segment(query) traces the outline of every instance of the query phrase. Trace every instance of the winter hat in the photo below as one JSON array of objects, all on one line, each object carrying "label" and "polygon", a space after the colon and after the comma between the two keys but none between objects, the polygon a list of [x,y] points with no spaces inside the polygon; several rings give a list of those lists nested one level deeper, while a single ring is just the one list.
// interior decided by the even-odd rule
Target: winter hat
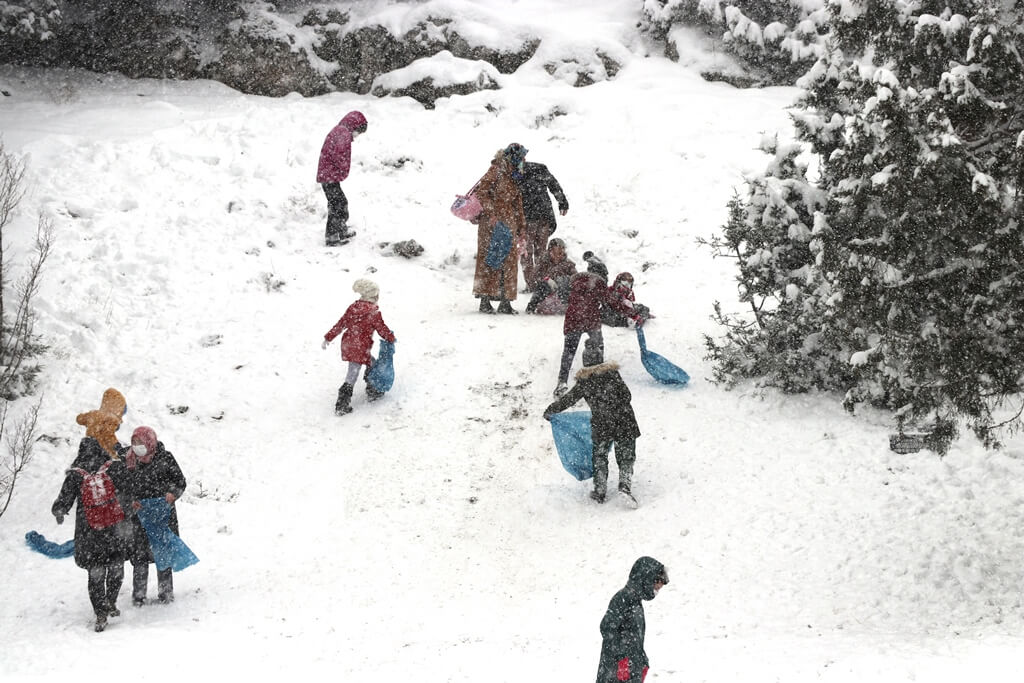
[{"label": "winter hat", "polygon": [[353,284],[352,289],[361,296],[362,300],[377,302],[379,297],[379,287],[372,281],[368,279],[358,279]]},{"label": "winter hat", "polygon": [[620,284],[621,282],[628,281],[632,287],[634,280],[633,276],[628,272],[620,272],[616,277],[614,283],[616,285]]},{"label": "winter hat", "polygon": [[548,243],[547,247],[549,250],[555,247],[560,247],[564,249],[566,248],[565,242],[560,238],[552,238]]},{"label": "winter hat", "polygon": [[79,414],[76,418],[77,423],[86,427],[86,437],[94,438],[107,453],[113,458],[118,458],[116,447],[119,443],[115,433],[126,410],[126,402],[122,394],[117,389],[109,388],[103,394],[100,409]]},{"label": "winter hat", "polygon": [[608,270],[604,263],[599,258],[595,256],[593,252],[589,250],[583,253],[583,258],[588,264],[587,271],[596,274],[604,280],[607,281],[608,277]]},{"label": "winter hat", "polygon": [[130,469],[135,468],[137,462],[148,463],[151,461],[157,450],[157,437],[154,430],[147,426],[140,426],[133,431],[132,436],[132,441],[139,441],[146,448],[146,453],[142,455],[137,454],[134,449],[134,446],[130,449],[126,458],[127,464]]}]

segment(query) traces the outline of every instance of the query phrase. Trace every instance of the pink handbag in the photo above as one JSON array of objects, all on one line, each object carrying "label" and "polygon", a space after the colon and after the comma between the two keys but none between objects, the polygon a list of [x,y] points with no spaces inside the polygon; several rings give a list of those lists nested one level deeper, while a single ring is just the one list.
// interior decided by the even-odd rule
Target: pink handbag
[{"label": "pink handbag", "polygon": [[451,212],[458,218],[472,222],[476,221],[482,211],[482,206],[475,192],[479,184],[479,180],[466,195],[457,195],[457,196],[451,207]]},{"label": "pink handbag", "polygon": [[473,221],[477,219],[482,211],[482,207],[480,201],[472,192],[467,195],[458,195],[451,207],[452,213],[458,218],[469,221]]}]

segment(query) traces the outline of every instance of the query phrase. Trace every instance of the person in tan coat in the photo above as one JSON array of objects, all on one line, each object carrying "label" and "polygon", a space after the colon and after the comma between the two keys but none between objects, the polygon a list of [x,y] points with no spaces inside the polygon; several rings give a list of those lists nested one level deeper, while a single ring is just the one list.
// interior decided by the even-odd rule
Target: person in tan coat
[{"label": "person in tan coat", "polygon": [[517,298],[518,264],[518,251],[515,245],[525,233],[525,220],[519,183],[527,150],[519,143],[512,143],[496,154],[490,168],[480,181],[475,194],[479,198],[482,210],[478,220],[478,239],[473,294],[480,299],[480,313],[495,314],[491,301],[499,301],[497,313],[516,314],[510,303]]}]

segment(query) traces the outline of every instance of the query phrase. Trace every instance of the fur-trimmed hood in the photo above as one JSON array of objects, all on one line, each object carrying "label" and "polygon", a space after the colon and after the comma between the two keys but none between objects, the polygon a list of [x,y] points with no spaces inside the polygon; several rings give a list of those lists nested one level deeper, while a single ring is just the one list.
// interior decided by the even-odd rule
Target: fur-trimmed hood
[{"label": "fur-trimmed hood", "polygon": [[606,361],[606,362],[591,366],[585,366],[578,371],[575,376],[577,380],[585,379],[601,373],[616,371],[620,368],[619,363],[612,361]]}]

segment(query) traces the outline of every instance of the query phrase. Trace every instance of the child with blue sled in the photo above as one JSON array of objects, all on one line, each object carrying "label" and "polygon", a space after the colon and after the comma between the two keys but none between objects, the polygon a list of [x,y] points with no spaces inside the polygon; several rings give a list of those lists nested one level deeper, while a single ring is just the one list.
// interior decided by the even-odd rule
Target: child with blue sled
[{"label": "child with blue sled", "polygon": [[349,364],[345,380],[339,390],[335,408],[336,415],[345,415],[352,411],[350,404],[355,383],[358,377],[361,366],[366,366],[365,378],[367,399],[372,402],[382,397],[385,391],[373,386],[369,376],[374,361],[371,352],[374,331],[384,340],[393,344],[396,340],[393,333],[384,322],[377,303],[379,296],[379,288],[375,283],[367,279],[358,279],[353,284],[353,290],[360,295],[360,299],[350,305],[344,314],[324,336],[322,348],[326,349],[329,343],[340,334],[342,335],[341,346],[341,359]]},{"label": "child with blue sled", "polygon": [[546,408],[543,415],[549,421],[552,415],[564,411],[583,398],[591,409],[591,433],[594,489],[589,496],[598,503],[604,503],[606,499],[608,472],[608,455],[614,443],[615,456],[619,472],[618,488],[632,508],[638,505],[631,491],[631,482],[636,455],[635,441],[641,435],[631,403],[631,393],[618,371],[618,364],[613,362],[603,362],[597,349],[584,349],[583,366],[577,373],[575,385]]}]

